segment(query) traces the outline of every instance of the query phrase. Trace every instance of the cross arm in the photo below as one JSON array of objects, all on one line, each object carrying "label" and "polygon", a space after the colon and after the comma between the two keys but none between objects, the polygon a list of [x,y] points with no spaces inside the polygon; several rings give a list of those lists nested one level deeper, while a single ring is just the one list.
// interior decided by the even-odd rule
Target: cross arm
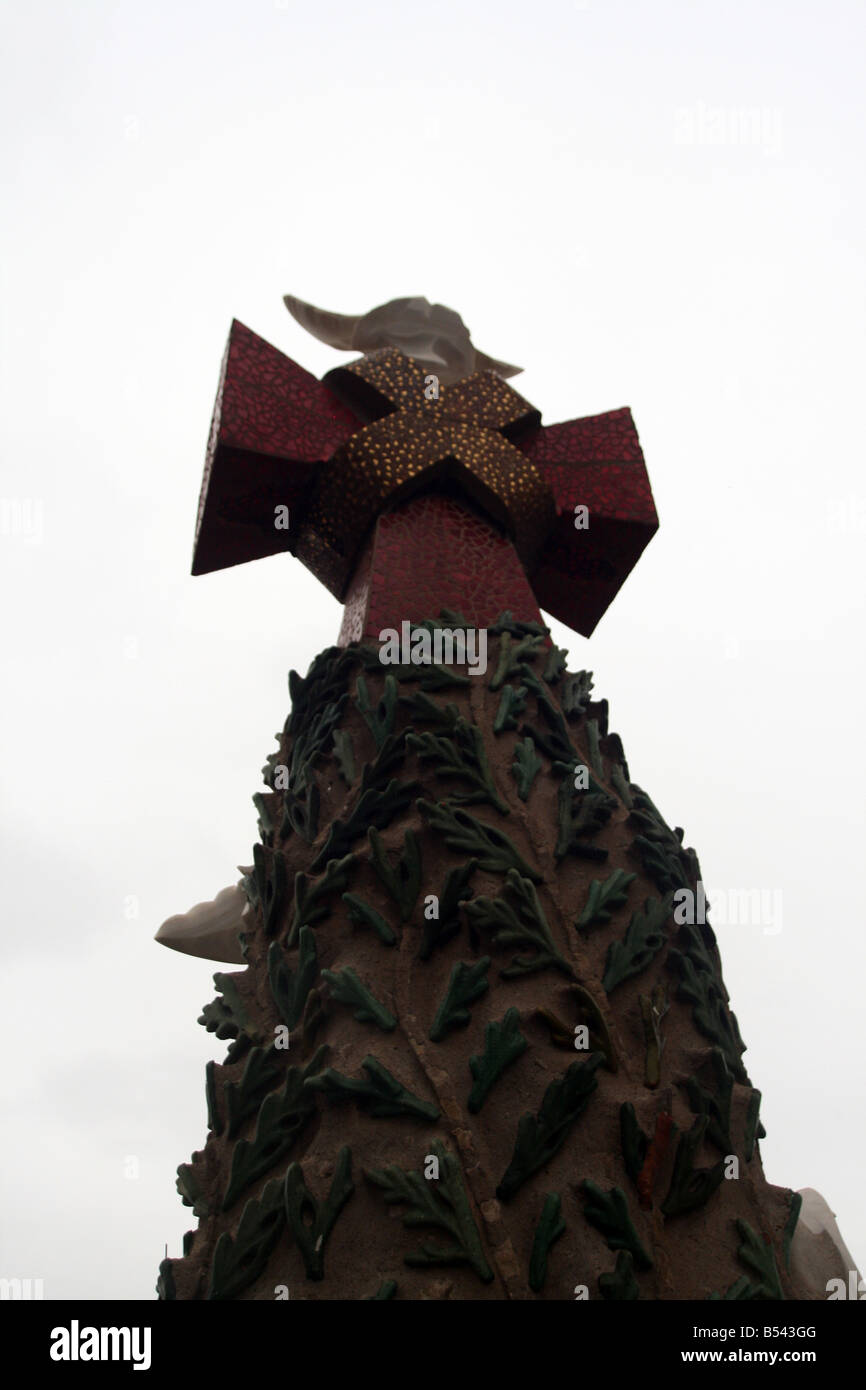
[{"label": "cross arm", "polygon": [[[519,447],[533,462],[552,493],[556,519],[541,556],[530,577],[533,589],[543,610],[589,637],[658,527],[658,520],[638,435],[628,407],[611,412],[546,427],[517,442]],[[587,507],[586,528],[576,527],[576,506]]]},{"label": "cross arm", "polygon": [[303,505],[315,472],[358,429],[358,421],[320,381],[235,319],[232,324],[223,361],[210,433],[198,512],[192,573],[201,574],[294,548],[294,530],[275,527],[275,508],[285,505],[290,513]]}]

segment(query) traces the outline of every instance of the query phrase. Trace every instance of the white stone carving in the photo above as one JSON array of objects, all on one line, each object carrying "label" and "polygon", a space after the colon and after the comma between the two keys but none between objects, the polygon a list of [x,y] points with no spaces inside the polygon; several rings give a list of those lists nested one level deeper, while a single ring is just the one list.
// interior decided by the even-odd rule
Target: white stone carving
[{"label": "white stone carving", "polygon": [[393,300],[361,316],[343,315],[319,309],[291,295],[286,295],[283,300],[290,313],[304,329],[333,348],[365,354],[386,347],[394,347],[413,359],[424,370],[437,376],[444,385],[451,384],[476,371],[493,371],[505,379],[518,374],[522,369],[490,357],[473,347],[468,329],[459,314],[443,305],[430,303],[425,297],[412,297]]}]

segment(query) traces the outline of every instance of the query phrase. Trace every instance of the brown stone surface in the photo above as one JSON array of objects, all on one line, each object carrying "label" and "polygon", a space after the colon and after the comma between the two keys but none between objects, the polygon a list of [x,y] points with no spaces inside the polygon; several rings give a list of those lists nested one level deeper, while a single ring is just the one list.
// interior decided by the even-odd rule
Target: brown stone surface
[{"label": "brown stone surface", "polygon": [[[441,894],[448,871],[466,860],[431,829],[414,800],[380,832],[392,860],[400,854],[408,827],[420,837],[422,885],[410,919],[401,925],[397,908],[373,869],[367,836],[358,836],[348,887],[378,911],[398,935],[398,944],[387,948],[372,930],[353,925],[339,893],[331,895],[329,915],[313,924],[320,970],[352,969],[398,1020],[393,1033],[354,1019],[352,1009],[330,997],[330,987],[319,977],[326,1017],[306,1048],[300,1026],[293,1031],[285,1066],[305,1063],[322,1042],[330,1048],[325,1066],[363,1080],[362,1060],[372,1055],[416,1096],[439,1107],[440,1119],[374,1118],[351,1101],[339,1105],[319,1092],[314,1117],[293,1148],[224,1212],[220,1210],[236,1143],[253,1137],[257,1117],[251,1115],[233,1139],[211,1133],[192,1170],[211,1214],[202,1217],[188,1258],[168,1262],[178,1299],[208,1298],[214,1248],[222,1232],[236,1233],[246,1203],[296,1162],[312,1194],[324,1201],[343,1145],[351,1148],[354,1191],[324,1244],[324,1279],[310,1280],[291,1230],[284,1229],[262,1272],[238,1297],[273,1300],[276,1286],[287,1285],[291,1299],[365,1299],[394,1279],[398,1299],[573,1299],[581,1283],[598,1300],[600,1276],[614,1272],[618,1253],[586,1218],[583,1180],[626,1194],[630,1216],[653,1267],[635,1271],[641,1299],[705,1299],[754,1274],[738,1257],[741,1219],[771,1248],[786,1298],[815,1296],[785,1268],[782,1242],[792,1194],[765,1182],[758,1146],[747,1161],[742,1135],[751,1088],[742,1080],[734,1084],[730,1133],[741,1176],[724,1181],[696,1211],[666,1218],[660,1209],[670,1187],[676,1142],[696,1121],[682,1083],[695,1074],[713,1091],[712,1044],[696,1025],[691,1003],[677,996],[678,978],[668,954],[682,947],[681,930],[668,916],[663,947],[642,972],[606,994],[602,981],[611,942],[623,940],[633,912],[663,895],[633,848],[637,829],[622,796],[632,797],[618,739],[606,735],[606,703],[596,702],[566,724],[579,760],[593,769],[588,721],[598,721],[602,762],[592,777],[617,803],[609,821],[586,842],[608,852],[605,862],[555,853],[561,773],[539,748],[542,766],[524,803],[510,769],[524,728],[547,730],[531,689],[517,729],[493,734],[502,689],[490,690],[500,639],[490,635],[487,674],[428,695],[441,709],[450,703],[481,730],[495,785],[508,815],[483,802],[466,806],[470,815],[505,832],[540,879],[537,890],[556,948],[574,972],[574,980],[550,967],[514,980],[500,976],[514,956],[533,955],[525,945],[498,946],[461,910],[460,931],[426,960],[419,959],[426,894]],[[344,659],[346,700],[338,726],[352,736],[358,775],[347,788],[330,747],[308,768],[320,795],[319,831],[311,845],[297,831],[280,841],[283,792],[267,793],[276,852],[284,857],[288,890],[274,930],[268,937],[259,908],[248,944],[248,967],[233,974],[256,1031],[269,1041],[279,1020],[268,983],[267,956],[271,941],[285,942],[291,921],[294,877],[310,871],[335,818],[345,818],[359,799],[361,768],[377,756],[374,740],[355,703],[358,675],[363,673],[373,704],[382,693],[389,667],[367,671]],[[555,1043],[538,1009],[553,1012],[571,1033],[579,1022],[573,982],[594,996],[616,1053],[617,1069],[598,1068],[597,1088],[557,1152],[506,1201],[496,1191],[512,1159],[520,1117],[537,1114],[548,1087],[588,1054]],[[466,1263],[411,1268],[404,1257],[444,1238],[435,1228],[404,1225],[405,1206],[390,1206],[363,1172],[392,1165],[421,1172],[435,1140],[457,1157],[492,1280],[485,1284]],[[469,1114],[470,1057],[484,1053],[486,1025],[516,1007],[528,1048],[501,1074],[478,1114]],[[469,1006],[471,1021],[434,1043],[428,1035],[456,962],[473,962],[490,955],[489,991]],[[639,1191],[624,1164],[620,1130],[621,1106],[631,1102],[641,1128],[652,1140],[660,1115],[669,1114],[678,1132],[658,1154]],[[549,1251],[546,1283],[539,1294],[530,1289],[528,1273],[535,1233],[547,1193],[559,1193],[566,1232]],[[637,876],[609,922],[582,933],[575,927],[594,879],[607,880],[617,867]],[[641,999],[661,984],[668,994],[659,1086],[647,1086]],[[391,776],[420,783],[415,795],[436,803],[467,789],[411,750]],[[472,898],[507,896],[504,875],[477,868],[471,882]],[[224,1113],[223,1083],[241,1078],[244,1057],[215,1069],[217,1100]],[[407,702],[400,701],[395,731],[448,732],[413,720]],[[695,1166],[712,1167],[724,1154],[704,1137]],[[401,696],[415,696],[424,667],[399,682]],[[546,651],[541,651],[526,664],[540,681]],[[292,738],[284,735],[278,763],[290,763]],[[557,705],[563,686],[541,682]],[[297,967],[297,947],[285,952],[291,969]]]}]

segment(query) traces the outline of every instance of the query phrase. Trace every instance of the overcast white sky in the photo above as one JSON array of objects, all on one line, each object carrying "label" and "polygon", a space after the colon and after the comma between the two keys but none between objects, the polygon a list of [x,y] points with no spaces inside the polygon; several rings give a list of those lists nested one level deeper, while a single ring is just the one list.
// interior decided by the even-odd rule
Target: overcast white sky
[{"label": "overcast white sky", "polygon": [[770,1181],[823,1192],[859,1265],[866,1263],[863,1181],[863,586],[864,148],[862,3],[787,0],[402,3],[276,0],[6,2],[2,20],[2,454],[0,560],[6,606],[0,734],[4,1045],[1,1276],[44,1279],[46,1297],[151,1299],[165,1244],[174,1256],[193,1218],[174,1191],[175,1168],[206,1139],[204,1061],[225,1051],[195,1022],[219,966],[174,954],[151,941],[160,921],[219,891],[252,856],[260,769],[288,712],[287,676],[337,636],[340,607],[299,563],[283,556],[193,580],[189,574],[198,491],[219,362],[233,315],[319,375],[344,358],[304,335],[280,303],[287,291],[341,312],[362,312],[394,296],[422,294],[458,309],[482,350],[527,368],[514,384],[551,422],[631,405],[647,459],[662,527],[590,641],[552,625],[574,669],[591,668],[637,780],[696,849],[710,887],[783,891],[783,930],[718,926],[725,973],[768,1133],[761,1152]]}]

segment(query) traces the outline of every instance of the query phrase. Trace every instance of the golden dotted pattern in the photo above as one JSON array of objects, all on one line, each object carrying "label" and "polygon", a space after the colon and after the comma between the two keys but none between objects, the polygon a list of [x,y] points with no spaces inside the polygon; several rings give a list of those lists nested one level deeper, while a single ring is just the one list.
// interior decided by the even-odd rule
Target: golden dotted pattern
[{"label": "golden dotted pattern", "polygon": [[446,476],[457,477],[468,494],[512,537],[523,564],[530,564],[554,522],[554,506],[550,489],[533,462],[499,433],[500,428],[538,422],[538,413],[494,373],[476,373],[451,387],[441,387],[438,401],[424,398],[425,373],[399,351],[385,348],[340,371],[354,373],[398,409],[360,429],[319,474],[295,553],[337,597],[342,598],[362,543],[375,518],[395,502]]},{"label": "golden dotted pattern", "polygon": [[418,402],[424,400],[425,374],[412,358],[406,356],[397,349],[385,348],[371,353],[328,374],[325,381],[330,377],[337,378],[346,373],[358,378],[374,388],[397,410],[416,408]]}]

